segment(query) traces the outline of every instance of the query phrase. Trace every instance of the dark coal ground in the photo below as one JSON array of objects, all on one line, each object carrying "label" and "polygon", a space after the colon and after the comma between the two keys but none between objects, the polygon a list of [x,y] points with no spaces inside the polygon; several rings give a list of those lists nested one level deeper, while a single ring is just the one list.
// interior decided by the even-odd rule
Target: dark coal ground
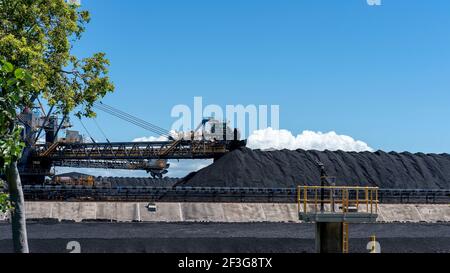
[{"label": "dark coal ground", "polygon": [[328,151],[321,152],[300,150],[292,151],[288,150],[270,151],[253,150],[246,148],[242,148],[227,154],[211,165],[195,173],[189,175],[176,184],[180,186],[205,187],[252,187],[275,188],[289,188],[301,185],[320,185],[320,173],[317,162],[321,162],[325,165],[328,175],[336,177],[336,185],[371,186],[393,189],[450,189],[450,154],[398,153],[394,152],[386,153],[381,151],[373,152],[348,152],[338,151],[334,152]]},{"label": "dark coal ground", "polygon": [[[80,242],[83,253],[234,253],[314,253],[314,224],[258,223],[225,224],[217,223],[89,223],[29,223],[28,227],[31,251],[35,253],[67,253],[66,246],[71,241]],[[354,224],[350,226],[350,251],[354,253],[367,253],[366,248],[370,235],[376,235],[384,253],[450,253],[450,224],[408,224],[394,223],[392,224]],[[6,224],[0,224],[0,253],[7,253],[12,251],[10,225]]]}]

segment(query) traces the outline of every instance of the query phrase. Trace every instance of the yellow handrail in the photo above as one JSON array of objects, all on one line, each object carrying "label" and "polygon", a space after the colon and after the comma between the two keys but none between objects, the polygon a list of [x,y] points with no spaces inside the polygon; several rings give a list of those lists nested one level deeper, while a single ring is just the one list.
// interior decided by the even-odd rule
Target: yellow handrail
[{"label": "yellow handrail", "polygon": [[[331,212],[335,212],[335,207],[336,203],[341,205],[340,209],[345,213],[350,213],[350,208],[355,207],[358,212],[360,209],[360,204],[365,204],[366,212],[371,214],[378,213],[379,199],[378,190],[380,189],[376,187],[362,187],[340,186],[327,186],[323,187],[319,186],[298,186],[298,208],[300,213],[301,206],[303,206],[304,213],[308,213],[308,204],[312,204],[316,213],[319,209],[318,205],[324,203],[322,204],[330,205]],[[328,191],[328,196],[322,200],[319,196],[319,190]],[[360,196],[360,191],[363,190],[365,194],[365,198],[362,200]],[[308,191],[313,193],[312,199],[308,197]]]}]

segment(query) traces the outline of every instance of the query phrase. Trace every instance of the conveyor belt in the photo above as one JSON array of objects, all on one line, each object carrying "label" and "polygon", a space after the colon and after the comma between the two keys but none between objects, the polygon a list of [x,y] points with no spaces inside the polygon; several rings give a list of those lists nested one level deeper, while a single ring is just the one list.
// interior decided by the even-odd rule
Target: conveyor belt
[{"label": "conveyor belt", "polygon": [[[59,200],[68,201],[97,201],[140,202],[237,202],[250,203],[254,202],[269,203],[297,203],[297,190],[284,188],[275,189],[267,188],[219,188],[165,187],[137,186],[125,187],[105,187],[63,186],[24,186],[24,192],[26,200],[35,201],[55,201]],[[381,189],[379,192],[379,199],[381,203],[405,203],[428,204],[450,204],[450,190],[417,190],[395,189]]]},{"label": "conveyor belt", "polygon": [[61,160],[57,161],[53,161],[53,166],[58,167],[83,168],[91,168],[110,169],[133,170],[162,170],[168,167],[166,162],[159,166],[156,163],[144,160]]}]

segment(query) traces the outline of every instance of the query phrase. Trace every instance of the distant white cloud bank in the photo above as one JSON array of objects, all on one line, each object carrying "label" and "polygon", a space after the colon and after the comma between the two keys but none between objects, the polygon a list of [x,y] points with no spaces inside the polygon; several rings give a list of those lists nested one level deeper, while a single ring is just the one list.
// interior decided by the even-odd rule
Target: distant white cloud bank
[{"label": "distant white cloud bank", "polygon": [[306,150],[315,150],[322,151],[326,150],[335,151],[339,150],[360,152],[367,151],[375,151],[368,144],[362,141],[358,140],[346,135],[339,135],[333,131],[326,133],[310,131],[304,131],[295,137],[289,130],[275,130],[271,128],[266,129],[255,131],[248,139],[248,147],[252,149],[271,150],[280,150],[284,149],[293,150],[301,149]]},{"label": "distant white cloud bank", "polygon": [[167,141],[167,137],[162,136],[158,137],[151,136],[149,137],[142,137],[134,139],[133,142],[148,142],[163,141]]}]

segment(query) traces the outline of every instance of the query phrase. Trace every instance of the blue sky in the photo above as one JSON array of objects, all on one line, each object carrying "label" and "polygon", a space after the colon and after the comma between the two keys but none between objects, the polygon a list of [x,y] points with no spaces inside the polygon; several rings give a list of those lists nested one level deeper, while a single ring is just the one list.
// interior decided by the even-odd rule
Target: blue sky
[{"label": "blue sky", "polygon": [[[375,149],[418,152],[450,152],[450,106],[450,0],[382,0],[382,6],[368,6],[365,0],[270,0],[228,0],[224,1],[170,0],[150,1],[82,0],[83,7],[91,12],[92,19],[83,38],[75,45],[74,53],[81,57],[100,51],[106,52],[111,62],[111,77],[116,86],[116,92],[106,97],[105,102],[168,129],[175,120],[169,115],[173,106],[179,104],[193,105],[193,96],[203,96],[205,104],[256,104],[281,105],[280,125],[294,134],[307,130],[327,132],[335,131],[365,142]],[[98,120],[111,141],[127,141],[151,134],[100,112]],[[93,122],[85,121],[96,138],[103,139]]]}]

